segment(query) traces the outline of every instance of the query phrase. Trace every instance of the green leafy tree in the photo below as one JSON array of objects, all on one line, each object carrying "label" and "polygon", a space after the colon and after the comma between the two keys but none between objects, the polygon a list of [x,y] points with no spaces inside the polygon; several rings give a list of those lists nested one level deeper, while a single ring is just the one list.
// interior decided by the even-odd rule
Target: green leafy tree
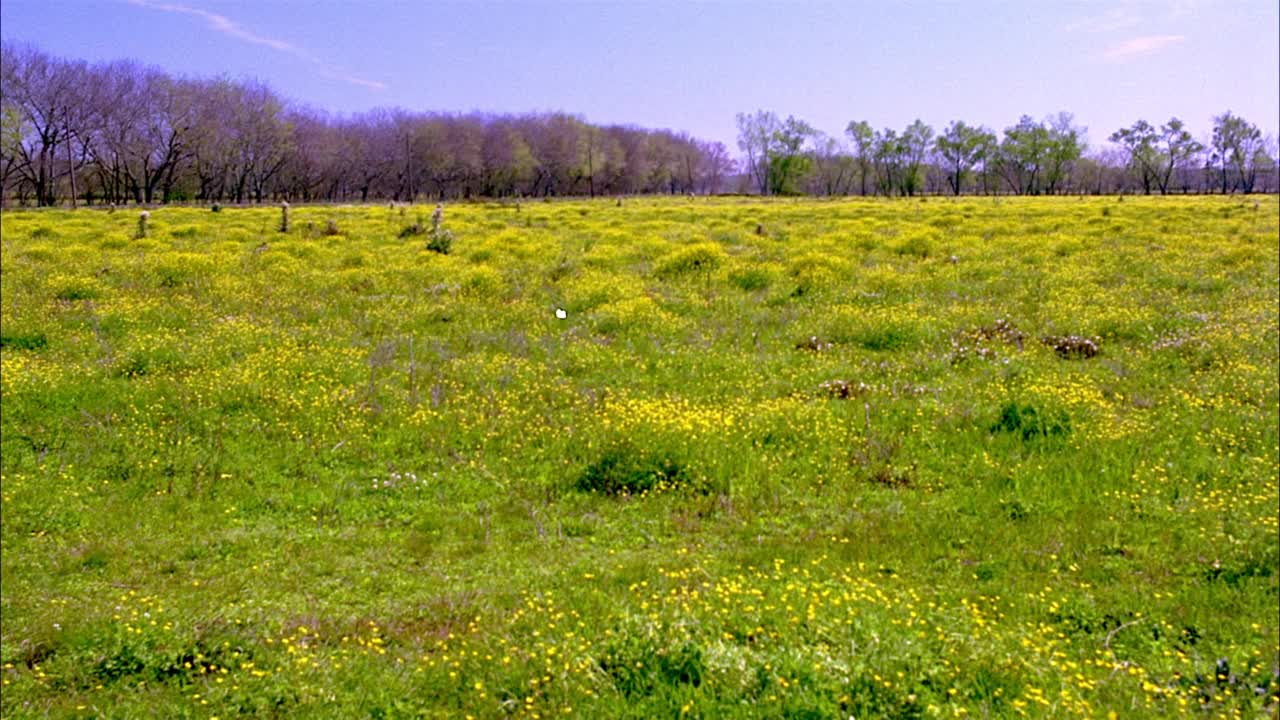
[{"label": "green leafy tree", "polygon": [[900,191],[902,195],[912,196],[923,189],[924,181],[923,164],[932,145],[934,130],[919,119],[916,120],[904,130],[899,142],[899,151],[901,156]]},{"label": "green leafy tree", "polygon": [[1261,131],[1257,127],[1228,111],[1222,115],[1215,117],[1212,144],[1212,160],[1220,170],[1222,193],[1228,192],[1228,178],[1229,170],[1235,170],[1235,180],[1231,187],[1246,193],[1251,192],[1256,178],[1256,162],[1258,152],[1263,146]]},{"label": "green leafy tree", "polygon": [[1173,117],[1160,128],[1162,164],[1159,169],[1157,180],[1162,194],[1168,194],[1170,184],[1175,168],[1192,160],[1204,150],[1204,146],[1193,138],[1180,119]]},{"label": "green leafy tree", "polygon": [[772,142],[768,149],[769,165],[769,190],[774,195],[793,195],[799,193],[803,179],[809,174],[813,165],[812,158],[802,150],[807,140],[816,136],[817,132],[813,127],[801,120],[789,116],[773,134]]},{"label": "green leafy tree", "polygon": [[874,154],[875,134],[869,123],[865,121],[851,121],[845,131],[853,148],[854,158],[858,168],[860,181],[860,194],[864,196],[867,194],[867,181],[872,169],[872,159]]},{"label": "green leafy tree", "polygon": [[872,163],[875,171],[877,189],[881,194],[890,195],[898,184],[898,179],[901,172],[900,168],[902,151],[901,141],[896,131],[887,128],[874,134],[872,148]]},{"label": "green leafy tree", "polygon": [[994,134],[982,127],[972,127],[961,121],[954,121],[948,127],[935,141],[934,146],[947,174],[947,181],[954,195],[960,195],[965,179],[979,163],[983,162],[984,157],[995,142]]},{"label": "green leafy tree", "polygon": [[1001,173],[1013,192],[1037,195],[1041,192],[1043,170],[1049,155],[1051,140],[1049,130],[1042,124],[1024,114],[1016,125],[1005,129],[1004,138],[999,147],[999,164]]},{"label": "green leafy tree", "polygon": [[1145,195],[1150,193],[1162,163],[1157,145],[1159,135],[1154,127],[1145,120],[1138,120],[1132,127],[1119,129],[1108,138],[1118,144],[1124,149],[1129,159],[1128,164],[1130,168],[1141,180]]},{"label": "green leafy tree", "polygon": [[1049,118],[1046,124],[1048,143],[1045,174],[1046,191],[1051,194],[1059,192],[1068,182],[1075,164],[1083,154],[1085,147],[1083,139],[1084,129],[1073,125],[1073,114],[1061,112]]},{"label": "green leafy tree", "polygon": [[761,194],[787,195],[800,192],[802,182],[812,168],[813,160],[804,150],[805,141],[817,136],[817,131],[805,122],[790,115],[785,121],[779,121],[774,113],[762,110],[750,115],[740,113],[736,116],[739,132],[738,145],[745,155],[745,163],[755,185]]}]

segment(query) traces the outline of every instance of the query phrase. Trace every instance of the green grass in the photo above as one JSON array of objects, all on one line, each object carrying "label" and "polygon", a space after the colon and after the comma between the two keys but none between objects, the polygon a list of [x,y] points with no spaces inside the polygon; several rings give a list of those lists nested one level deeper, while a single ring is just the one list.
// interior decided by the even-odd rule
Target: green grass
[{"label": "green grass", "polygon": [[794,201],[654,199],[448,206],[449,253],[429,251],[426,236],[400,233],[428,209],[293,207],[290,233],[278,233],[279,209],[156,209],[141,240],[133,212],[6,212],[0,220],[2,336],[0,714],[9,717],[851,717],[1274,716],[1280,699],[1280,538],[1278,532],[1280,230],[1276,197],[1257,207],[1235,198],[1017,199]]}]

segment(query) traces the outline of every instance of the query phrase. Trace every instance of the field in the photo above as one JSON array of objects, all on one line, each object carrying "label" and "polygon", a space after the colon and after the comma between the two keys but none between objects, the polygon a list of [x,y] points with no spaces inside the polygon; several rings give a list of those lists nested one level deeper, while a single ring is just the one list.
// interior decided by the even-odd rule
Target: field
[{"label": "field", "polygon": [[443,216],[453,247],[443,255],[403,228],[430,223],[431,206],[297,207],[284,234],[278,209],[153,209],[145,239],[133,211],[4,212],[2,228],[2,714],[6,717],[1019,717],[1274,717],[1280,704],[1280,386],[1280,211],[1276,197],[811,201],[683,198],[448,205]]}]

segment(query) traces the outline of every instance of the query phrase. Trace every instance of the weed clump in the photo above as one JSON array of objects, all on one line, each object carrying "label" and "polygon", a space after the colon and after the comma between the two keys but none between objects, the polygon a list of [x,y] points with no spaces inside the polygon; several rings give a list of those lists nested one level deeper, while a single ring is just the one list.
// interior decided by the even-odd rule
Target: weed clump
[{"label": "weed clump", "polygon": [[1014,401],[1004,405],[999,418],[991,428],[991,432],[1006,432],[1021,436],[1024,441],[1040,438],[1065,435],[1070,432],[1070,418],[1064,411],[1053,413],[1039,410],[1031,405],[1020,405]]},{"label": "weed clump", "polygon": [[399,233],[399,238],[404,238],[428,234],[426,250],[448,255],[454,238],[452,232],[442,227],[443,217],[443,206],[438,204],[431,217],[431,226],[429,230],[425,227],[420,219],[416,222],[403,228]]},{"label": "weed clump", "polygon": [[829,397],[837,399],[849,399],[865,395],[874,388],[866,383],[840,379],[828,381],[820,384],[820,389],[826,393]]},{"label": "weed clump", "polygon": [[889,488],[909,488],[916,484],[917,466],[914,462],[899,463],[895,462],[902,446],[902,439],[897,437],[885,439],[868,433],[862,442],[853,444],[850,450],[849,460],[850,464],[862,468],[861,473],[863,480]]},{"label": "weed clump", "polygon": [[451,232],[447,230],[433,230],[428,238],[427,249],[430,251],[442,254],[449,254],[453,240],[453,236]]},{"label": "weed clump", "polygon": [[952,364],[958,364],[970,358],[997,360],[1001,359],[994,344],[999,343],[1016,346],[1020,352],[1023,348],[1024,333],[1006,319],[998,319],[992,325],[958,331],[951,339],[952,355]]},{"label": "weed clump", "polygon": [[134,354],[117,365],[113,371],[113,376],[129,379],[133,379],[145,376],[152,373],[154,369],[148,359],[144,356],[140,354]]},{"label": "weed clump", "polygon": [[1051,347],[1062,359],[1088,359],[1097,356],[1100,351],[1100,341],[1095,338],[1088,338],[1076,335],[1060,336],[1047,335],[1041,338],[1042,344]]},{"label": "weed clump", "polygon": [[611,495],[641,495],[686,487],[692,484],[694,478],[688,467],[679,459],[667,453],[646,451],[627,445],[620,445],[609,450],[596,461],[588,466],[577,479],[576,486],[579,491]]},{"label": "weed clump", "polygon": [[398,232],[398,237],[402,239],[415,236],[421,235],[427,232],[421,222],[415,222],[410,225],[404,227]]},{"label": "weed clump", "polygon": [[822,339],[815,335],[800,341],[795,344],[796,349],[818,353],[831,350],[834,346],[832,342]]}]

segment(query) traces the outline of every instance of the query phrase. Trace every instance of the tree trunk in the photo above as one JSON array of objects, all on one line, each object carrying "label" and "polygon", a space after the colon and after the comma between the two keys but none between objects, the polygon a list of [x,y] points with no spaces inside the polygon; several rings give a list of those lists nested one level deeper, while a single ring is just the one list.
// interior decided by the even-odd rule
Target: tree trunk
[{"label": "tree trunk", "polygon": [[69,171],[71,204],[72,210],[77,207],[76,195],[77,195],[75,172],[72,156],[72,146],[71,139],[68,137],[67,146],[68,170]]}]

